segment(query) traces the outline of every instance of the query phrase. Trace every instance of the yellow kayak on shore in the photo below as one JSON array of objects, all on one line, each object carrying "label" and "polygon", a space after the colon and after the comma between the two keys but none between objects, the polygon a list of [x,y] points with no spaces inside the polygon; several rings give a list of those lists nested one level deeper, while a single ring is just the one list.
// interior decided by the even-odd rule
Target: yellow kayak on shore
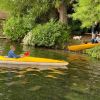
[{"label": "yellow kayak on shore", "polygon": [[68,65],[68,62],[62,60],[58,60],[43,58],[33,57],[29,56],[20,58],[10,58],[2,56],[0,56],[0,64],[3,64],[1,65],[5,64],[8,65],[6,64],[15,65],[55,65],[59,66]]},{"label": "yellow kayak on shore", "polygon": [[78,51],[91,48],[96,46],[100,45],[100,43],[94,43],[96,44],[88,43],[86,44],[82,44],[78,45],[68,46],[68,50],[73,51]]}]

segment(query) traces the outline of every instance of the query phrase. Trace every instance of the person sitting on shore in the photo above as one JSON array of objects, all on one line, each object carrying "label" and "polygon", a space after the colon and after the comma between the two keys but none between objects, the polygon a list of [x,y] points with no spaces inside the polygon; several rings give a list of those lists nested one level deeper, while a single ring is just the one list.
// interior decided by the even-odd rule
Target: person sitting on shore
[{"label": "person sitting on shore", "polygon": [[17,55],[13,52],[17,49],[12,45],[10,47],[11,50],[8,52],[8,58],[20,58],[22,56],[18,55]]},{"label": "person sitting on shore", "polygon": [[92,26],[92,37],[91,42],[94,43],[98,43],[97,38],[96,40],[97,35],[99,32],[99,26],[100,26],[99,22],[95,21],[95,22]]},{"label": "person sitting on shore", "polygon": [[92,38],[94,39],[91,39],[92,44],[97,43],[98,43],[98,42],[96,38]]},{"label": "person sitting on shore", "polygon": [[100,37],[98,36],[97,35],[96,40],[99,44],[100,42]]},{"label": "person sitting on shore", "polygon": [[94,34],[96,38],[97,34],[99,34],[100,23],[98,21],[94,21],[96,22],[92,25],[92,31],[91,29],[92,33],[92,39],[94,36]]}]

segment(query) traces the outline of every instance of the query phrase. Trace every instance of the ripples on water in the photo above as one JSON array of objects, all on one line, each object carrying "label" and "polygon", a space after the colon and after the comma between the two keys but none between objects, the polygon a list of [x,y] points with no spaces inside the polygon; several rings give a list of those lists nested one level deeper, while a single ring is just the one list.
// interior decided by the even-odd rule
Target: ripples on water
[{"label": "ripples on water", "polygon": [[[68,65],[68,69],[54,69],[44,70],[40,70],[36,68],[30,68],[32,67],[25,68],[21,69],[23,68],[0,68],[0,100],[100,100],[100,65],[99,61],[90,58],[84,55],[78,54],[73,54],[66,52],[56,51],[41,49],[35,49],[30,47],[17,46],[17,53],[18,53],[29,50],[31,52],[31,56],[44,57],[50,58],[67,60],[70,64]],[[5,52],[2,54],[4,55],[8,52],[9,48],[9,45],[3,45],[4,49],[5,47]]]}]

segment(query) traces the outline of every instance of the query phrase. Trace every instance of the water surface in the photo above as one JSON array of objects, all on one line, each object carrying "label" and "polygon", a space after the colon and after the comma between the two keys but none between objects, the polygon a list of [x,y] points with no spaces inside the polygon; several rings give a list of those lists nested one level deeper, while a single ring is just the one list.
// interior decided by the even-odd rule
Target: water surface
[{"label": "water surface", "polygon": [[[100,100],[100,62],[85,55],[80,54],[72,53],[65,51],[50,50],[37,48],[20,45],[16,43],[16,53],[18,54],[22,53],[27,50],[31,52],[31,56],[39,57],[43,57],[55,59],[65,60],[69,62],[68,69],[57,69],[41,70],[34,68],[31,67],[25,68],[0,68],[0,100]],[[6,41],[5,42],[1,41],[0,44],[0,49],[1,47],[4,51],[2,55],[7,55],[7,53],[9,50],[9,45],[12,44]]]}]

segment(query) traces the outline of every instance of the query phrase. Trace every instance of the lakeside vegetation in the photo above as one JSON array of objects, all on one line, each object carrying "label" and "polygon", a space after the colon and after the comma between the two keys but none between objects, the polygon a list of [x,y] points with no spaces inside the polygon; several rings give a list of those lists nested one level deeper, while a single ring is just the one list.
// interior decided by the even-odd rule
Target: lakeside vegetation
[{"label": "lakeside vegetation", "polygon": [[89,49],[87,49],[83,52],[94,58],[100,59],[100,46],[96,46],[96,47]]},{"label": "lakeside vegetation", "polygon": [[64,43],[68,41],[69,37],[69,32],[70,34],[68,27],[65,26],[67,25],[64,25],[58,22],[56,22],[52,20],[51,21],[45,24],[42,24],[44,25],[39,24],[34,28],[33,29],[33,30],[26,35],[23,40],[23,43],[27,45],[37,46],[50,47],[56,47],[58,48],[64,45]]},{"label": "lakeside vegetation", "polygon": [[[25,44],[37,46],[52,47],[64,47],[64,43],[65,45],[67,41],[68,42],[69,35],[70,35],[75,32],[78,34],[84,30],[84,29],[81,28],[86,28],[90,27],[93,22],[99,20],[100,20],[100,14],[98,13],[100,10],[100,1],[98,0],[93,0],[95,1],[89,0],[65,0],[41,0],[0,0],[0,9],[5,11],[7,12],[9,16],[6,20],[4,24],[3,31],[4,29],[4,35],[6,36],[13,41],[17,41],[22,42],[23,40]],[[51,19],[55,20],[54,21],[54,22],[50,22]],[[60,36],[59,43],[58,40],[57,40]],[[69,28],[70,26],[70,30],[69,32]],[[41,40],[42,38],[42,42]]]}]

